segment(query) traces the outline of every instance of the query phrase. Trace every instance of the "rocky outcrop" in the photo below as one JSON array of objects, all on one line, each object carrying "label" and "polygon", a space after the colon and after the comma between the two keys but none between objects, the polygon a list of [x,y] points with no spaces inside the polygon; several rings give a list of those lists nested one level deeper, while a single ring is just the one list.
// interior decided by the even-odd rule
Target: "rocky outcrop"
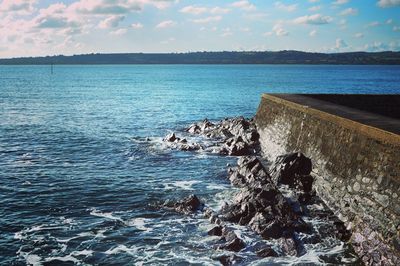
[{"label": "rocky outcrop", "polygon": [[305,156],[301,153],[291,153],[279,156],[278,156],[273,165],[271,172],[271,176],[275,184],[281,184],[288,185],[292,188],[300,188],[303,192],[307,193],[311,192],[312,188],[313,178],[310,174],[312,169],[312,164],[310,159]]},{"label": "rocky outcrop", "polygon": [[[273,241],[278,245],[272,246],[265,245],[254,252],[259,256],[264,257],[289,256],[300,256],[306,252],[305,245],[321,243],[328,237],[348,241],[351,235],[344,225],[313,191],[312,161],[303,154],[298,152],[278,156],[269,169],[264,166],[264,161],[257,156],[260,150],[259,145],[259,136],[253,121],[240,118],[225,119],[217,123],[212,123],[206,119],[201,122],[193,124],[185,130],[189,135],[202,136],[213,141],[212,150],[221,154],[240,156],[236,167],[228,168],[228,178],[233,186],[238,187],[239,191],[230,203],[226,203],[218,213],[203,205],[194,194],[172,205],[172,209],[180,213],[188,214],[201,210],[209,221],[215,225],[206,234],[219,237],[219,241],[215,248],[234,252],[238,252],[248,248],[244,240],[239,237],[232,228],[232,223],[246,226],[264,239]],[[173,133],[164,137],[164,142],[171,143],[182,149],[182,145],[194,145],[206,151],[211,150],[206,145],[194,143],[188,144],[187,140]],[[236,256],[219,256],[218,260],[225,265],[229,265],[242,258]],[[317,218],[324,223],[316,228],[306,222],[311,218]]]},{"label": "rocky outcrop", "polygon": [[179,213],[185,214],[187,215],[193,213],[197,211],[201,211],[203,209],[204,205],[196,195],[193,194],[181,200],[174,202],[170,201],[170,200],[166,201],[163,205],[165,208],[173,210]]},{"label": "rocky outcrop", "polygon": [[242,117],[225,119],[216,123],[212,123],[206,119],[201,122],[190,125],[185,131],[191,134],[195,134],[204,136],[208,138],[213,138],[219,140],[217,152],[223,154],[234,156],[240,156],[259,153],[259,142],[258,144],[259,135],[252,120],[248,120]]},{"label": "rocky outcrop", "polygon": [[171,133],[167,135],[163,138],[164,143],[165,142],[168,143],[170,147],[176,149],[184,151],[193,151],[202,150],[203,148],[200,144],[196,143],[190,143],[184,138],[177,137],[175,133]]}]

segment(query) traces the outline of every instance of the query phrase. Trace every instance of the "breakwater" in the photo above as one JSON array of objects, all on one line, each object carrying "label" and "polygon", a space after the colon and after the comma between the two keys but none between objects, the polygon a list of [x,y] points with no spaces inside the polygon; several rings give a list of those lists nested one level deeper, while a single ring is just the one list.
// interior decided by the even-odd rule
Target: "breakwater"
[{"label": "breakwater", "polygon": [[[395,118],[388,118],[377,114],[376,109],[371,112],[354,109],[340,104],[340,99],[346,99],[343,95],[332,96],[330,103],[323,97],[279,95],[272,95],[264,94],[257,112],[255,120],[258,129],[263,155],[270,160],[280,154],[291,152],[300,151],[312,159],[316,190],[321,198],[329,205],[352,232],[351,242],[356,251],[366,264],[376,264],[399,265],[400,239],[399,231],[400,211],[399,191],[400,185],[400,160],[399,155],[400,137],[396,131],[399,121]],[[392,101],[399,100],[399,96],[390,95],[386,97],[388,107]],[[370,101],[375,96],[361,95],[356,98],[362,103],[362,96]]]}]

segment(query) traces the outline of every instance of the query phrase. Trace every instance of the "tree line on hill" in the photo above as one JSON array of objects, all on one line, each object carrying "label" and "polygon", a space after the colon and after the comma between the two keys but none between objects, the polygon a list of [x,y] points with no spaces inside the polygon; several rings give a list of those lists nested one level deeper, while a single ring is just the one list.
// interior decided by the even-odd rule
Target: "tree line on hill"
[{"label": "tree line on hill", "polygon": [[400,52],[395,52],[391,51],[370,53],[370,52],[327,53],[315,53],[296,51],[262,52],[227,52],[200,52],[178,53],[124,53],[102,54],[97,53],[67,56],[62,55],[39,57],[27,57],[4,59],[0,59],[0,65],[38,65],[61,64],[375,64],[400,65]]}]

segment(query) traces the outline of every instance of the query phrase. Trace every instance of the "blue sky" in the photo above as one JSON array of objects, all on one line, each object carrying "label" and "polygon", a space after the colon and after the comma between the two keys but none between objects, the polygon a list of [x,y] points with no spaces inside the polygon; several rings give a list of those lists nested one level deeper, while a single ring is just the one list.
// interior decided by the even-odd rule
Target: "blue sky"
[{"label": "blue sky", "polygon": [[133,52],[187,52],[192,51],[251,50],[297,50],[319,52],[331,52],[400,50],[400,0],[335,0],[271,1],[265,0],[209,1],[173,0],[63,0],[56,1],[20,0],[0,0],[0,57],[32,56],[62,54]]}]

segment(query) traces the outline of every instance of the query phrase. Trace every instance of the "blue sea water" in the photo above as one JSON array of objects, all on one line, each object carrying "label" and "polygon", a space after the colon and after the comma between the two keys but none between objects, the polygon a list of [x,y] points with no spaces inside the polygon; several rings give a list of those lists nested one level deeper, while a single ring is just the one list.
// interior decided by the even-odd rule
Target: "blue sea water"
[{"label": "blue sea water", "polygon": [[[254,115],[262,92],[320,93],[400,93],[400,67],[396,66],[206,65],[109,65],[105,66],[56,66],[52,76],[48,66],[0,66],[0,265],[68,265],[72,264],[155,265],[219,264],[212,258],[222,253],[212,248],[216,240],[207,236],[208,221],[199,216],[184,216],[158,208],[158,203],[170,198],[180,198],[192,193],[197,194],[211,206],[217,209],[223,201],[229,199],[234,192],[225,176],[227,163],[235,163],[236,159],[204,153],[172,151],[162,145],[161,138],[171,131],[179,131],[191,123],[206,117],[213,120],[240,115],[250,117]],[[330,245],[312,250],[303,258],[285,258],[275,263],[319,263],[317,252],[341,256],[341,245]],[[246,264],[260,262],[251,252],[243,251]],[[243,230],[244,237],[250,247],[257,238]]]}]

